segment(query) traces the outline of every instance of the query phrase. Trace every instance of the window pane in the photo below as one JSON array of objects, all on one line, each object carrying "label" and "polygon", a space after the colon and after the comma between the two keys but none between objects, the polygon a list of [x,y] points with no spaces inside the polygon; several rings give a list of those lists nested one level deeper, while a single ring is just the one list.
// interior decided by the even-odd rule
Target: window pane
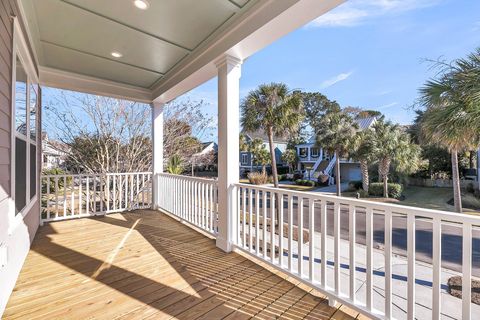
[{"label": "window pane", "polygon": [[27,122],[26,124],[27,116],[27,76],[24,68],[21,62],[17,56],[16,69],[15,97],[15,115],[16,131],[25,135],[27,134]]},{"label": "window pane", "polygon": [[31,139],[35,140],[36,136],[36,119],[37,107],[38,85],[31,85],[30,88],[30,131]]},{"label": "window pane", "polygon": [[16,137],[15,156],[15,214],[17,214],[25,207],[26,203],[26,155],[26,142]]},{"label": "window pane", "polygon": [[33,198],[36,194],[36,158],[37,160],[36,153],[36,146],[32,144],[30,146],[30,198],[33,199]]}]

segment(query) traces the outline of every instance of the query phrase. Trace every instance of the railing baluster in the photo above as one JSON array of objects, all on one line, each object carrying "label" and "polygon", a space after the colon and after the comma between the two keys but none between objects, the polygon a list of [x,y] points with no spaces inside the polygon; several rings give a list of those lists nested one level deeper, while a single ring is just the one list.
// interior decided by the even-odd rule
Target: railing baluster
[{"label": "railing baluster", "polygon": [[265,191],[262,192],[263,196],[263,206],[262,210],[263,214],[263,230],[262,228],[263,234],[263,243],[262,248],[263,258],[266,259],[267,255],[267,192]]},{"label": "railing baluster", "polygon": [[367,208],[366,215],[366,244],[367,248],[366,264],[367,268],[366,273],[366,305],[368,310],[371,311],[373,306],[372,296],[373,290],[373,211],[371,208]]},{"label": "railing baluster", "polygon": [[79,215],[82,216],[83,212],[83,202],[82,195],[83,179],[81,174],[79,177]]},{"label": "railing baluster", "polygon": [[74,200],[75,194],[75,177],[72,177],[71,192],[70,199],[71,197],[71,215],[74,216],[75,216],[75,210],[74,206],[75,204]]},{"label": "railing baluster", "polygon": [[116,209],[116,200],[117,202],[116,195],[116,183],[117,177],[115,174],[113,177],[112,175],[113,184],[112,188],[113,188],[112,192],[112,196],[113,200],[112,205],[114,212]]},{"label": "railing baluster", "polygon": [[293,198],[290,194],[288,197],[288,250],[288,269],[291,273],[292,272],[293,268]]},{"label": "railing baluster", "polygon": [[245,188],[239,188],[242,192],[242,245],[245,249],[246,247],[246,220],[247,216],[246,213],[247,209],[246,198],[246,192]]},{"label": "railing baluster", "polygon": [[67,178],[65,174],[63,177],[64,184],[63,182],[63,186],[64,191],[63,204],[63,217],[66,217],[67,215],[67,186],[68,188],[67,182]]},{"label": "railing baluster", "polygon": [[51,216],[50,201],[50,189],[51,191],[50,182],[50,177],[47,177],[47,182],[46,199],[46,216],[47,220],[50,220]]},{"label": "railing baluster", "polygon": [[408,274],[407,305],[407,319],[411,320],[415,319],[415,215],[409,214],[407,218],[407,248],[408,270]]},{"label": "railing baluster", "polygon": [[107,175],[106,190],[106,200],[107,212],[111,211],[110,210],[110,175]]},{"label": "railing baluster", "polygon": [[276,201],[275,202],[276,193],[271,191],[270,196],[271,217],[270,224],[270,239],[271,243],[270,244],[271,258],[271,262],[275,264],[275,229]]},{"label": "railing baluster", "polygon": [[322,200],[321,205],[321,283],[324,288],[327,288],[327,234],[326,236],[327,230],[327,202],[324,200]]},{"label": "railing baluster", "polygon": [[313,282],[314,280],[314,276],[315,256],[315,236],[314,217],[314,213],[315,205],[314,200],[311,196],[308,200],[309,202],[309,280]]},{"label": "railing baluster", "polygon": [[436,320],[440,319],[441,311],[441,238],[442,234],[441,227],[441,219],[437,217],[433,219],[433,236],[432,243],[433,241],[432,252],[433,271],[432,292],[432,319]]},{"label": "railing baluster", "polygon": [[304,198],[300,196],[298,197],[297,198],[297,240],[298,268],[298,273],[301,278],[303,275],[303,212]]},{"label": "railing baluster", "polygon": [[340,219],[341,207],[340,203],[336,202],[334,204],[334,274],[335,292],[337,296],[340,295]]},{"label": "railing baluster", "polygon": [[249,213],[248,232],[249,235],[248,248],[250,252],[252,250],[253,240],[252,230],[253,216],[253,205],[252,201],[253,196],[252,195],[253,191],[252,188],[250,188],[248,189],[249,197]]},{"label": "railing baluster", "polygon": [[90,178],[87,174],[86,181],[86,214],[89,215],[90,215],[90,180],[89,182]]},{"label": "railing baluster", "polygon": [[284,268],[284,258],[283,260],[284,250],[283,238],[284,232],[284,216],[283,218],[284,212],[284,196],[283,194],[279,194],[279,202],[277,205],[279,209],[279,263],[280,267]]},{"label": "railing baluster", "polygon": [[463,223],[462,258],[462,320],[471,320],[471,289],[472,267],[472,223]]},{"label": "railing baluster", "polygon": [[392,318],[392,211],[385,211],[385,225],[384,236],[385,242],[384,246],[385,258],[385,317],[388,319]]},{"label": "railing baluster", "polygon": [[352,206],[349,206],[349,259],[350,267],[349,265],[350,294],[350,298],[354,303],[356,300],[356,280],[355,276],[356,272],[356,260],[355,262],[356,256],[355,252],[356,250],[356,207]]},{"label": "railing baluster", "polygon": [[103,213],[104,209],[103,203],[104,201],[104,180],[105,182],[104,175],[102,174],[100,175],[99,176],[99,184],[100,190],[99,194],[100,202],[100,213]]},{"label": "railing baluster", "polygon": [[256,228],[255,239],[256,240],[255,247],[256,255],[259,255],[259,251],[260,239],[259,241],[260,235],[260,231],[259,227],[260,223],[260,216],[259,212],[260,208],[259,202],[260,204],[260,197],[259,190],[256,190],[255,193],[255,204],[256,208],[255,213],[255,230]]}]

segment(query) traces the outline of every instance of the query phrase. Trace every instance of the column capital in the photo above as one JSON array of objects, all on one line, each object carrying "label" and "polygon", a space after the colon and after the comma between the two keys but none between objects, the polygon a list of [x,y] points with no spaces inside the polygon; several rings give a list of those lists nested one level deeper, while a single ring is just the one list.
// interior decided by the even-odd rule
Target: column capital
[{"label": "column capital", "polygon": [[152,108],[157,107],[162,107],[167,103],[160,101],[154,101],[150,103],[150,105]]},{"label": "column capital", "polygon": [[240,59],[231,55],[225,54],[224,54],[218,58],[214,61],[214,63],[217,68],[217,69],[222,67],[226,65],[236,67],[241,65],[243,61]]}]

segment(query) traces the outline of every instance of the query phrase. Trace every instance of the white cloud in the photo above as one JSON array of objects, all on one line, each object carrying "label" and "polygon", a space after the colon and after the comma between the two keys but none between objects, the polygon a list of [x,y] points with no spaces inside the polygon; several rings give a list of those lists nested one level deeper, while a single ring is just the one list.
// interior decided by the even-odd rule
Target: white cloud
[{"label": "white cloud", "polygon": [[442,0],[351,0],[346,2],[337,8],[321,16],[306,26],[311,27],[349,27],[359,25],[364,23],[370,18],[386,15],[391,15],[433,6],[439,3]]},{"label": "white cloud", "polygon": [[378,107],[377,109],[381,110],[390,108],[391,107],[398,105],[398,102],[394,102],[384,105]]},{"label": "white cloud", "polygon": [[345,73],[341,73],[337,75],[322,82],[320,86],[323,89],[327,88],[337,83],[345,80],[349,78],[353,73],[353,71],[352,71]]}]

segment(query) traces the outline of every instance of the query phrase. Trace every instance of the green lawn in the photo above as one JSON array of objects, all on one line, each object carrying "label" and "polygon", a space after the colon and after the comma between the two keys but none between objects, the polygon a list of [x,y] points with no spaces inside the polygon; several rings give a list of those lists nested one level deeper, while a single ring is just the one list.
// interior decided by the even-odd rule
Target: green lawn
[{"label": "green lawn", "polygon": [[[406,198],[403,200],[376,198],[365,198],[365,200],[387,202],[402,205],[448,211],[454,211],[454,207],[446,202],[453,198],[453,193],[451,188],[434,188],[410,186],[404,190],[403,194]],[[476,198],[471,194],[467,194],[462,197],[464,204],[468,202],[480,207],[480,200]],[[480,214],[480,210],[475,210],[464,208],[464,213],[469,213]],[[357,192],[346,192],[342,195],[349,197],[355,197]]]}]

